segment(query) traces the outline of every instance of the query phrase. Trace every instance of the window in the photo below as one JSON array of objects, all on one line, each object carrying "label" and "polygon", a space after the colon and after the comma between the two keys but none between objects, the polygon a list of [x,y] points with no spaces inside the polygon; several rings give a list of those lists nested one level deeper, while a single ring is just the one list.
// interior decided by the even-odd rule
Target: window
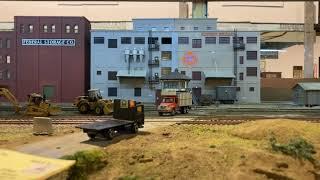
[{"label": "window", "polygon": [[4,63],[3,56],[0,55],[0,64],[3,64]]},{"label": "window", "polygon": [[256,78],[257,74],[257,67],[247,67],[246,72],[247,70],[247,76],[255,76]]},{"label": "window", "polygon": [[192,28],[195,30],[199,30],[199,28],[197,27]]},{"label": "window", "polygon": [[249,87],[249,91],[252,92],[254,91],[254,87]]},{"label": "window", "polygon": [[257,37],[247,37],[247,43],[250,44],[257,44]]},{"label": "window", "polygon": [[192,48],[201,48],[201,46],[202,42],[201,39],[192,39]]},{"label": "window", "polygon": [[108,96],[115,96],[116,98],[117,94],[117,88],[115,87],[109,87],[108,90]]},{"label": "window", "polygon": [[54,97],[55,95],[55,86],[51,85],[44,85],[43,88],[43,96],[44,94],[46,98],[50,98],[49,99]]},{"label": "window", "polygon": [[239,61],[239,64],[243,64],[244,62],[244,56],[240,56],[239,59],[240,63]]},{"label": "window", "polygon": [[0,48],[3,48],[3,41],[4,40],[0,39]]},{"label": "window", "polygon": [[189,38],[187,37],[178,37],[178,44],[189,44]]},{"label": "window", "polygon": [[164,31],[169,31],[170,30],[169,27],[164,27]]},{"label": "window", "polygon": [[134,40],[134,44],[145,44],[145,37],[135,37]]},{"label": "window", "polygon": [[193,71],[192,74],[192,80],[201,80],[201,73],[202,75],[201,71]]},{"label": "window", "polygon": [[230,44],[230,37],[219,37],[219,44]]},{"label": "window", "polygon": [[301,66],[293,66],[293,78],[298,79],[303,78],[303,67]]},{"label": "window", "polygon": [[246,52],[247,56],[247,60],[257,60],[257,51],[248,51]]},{"label": "window", "polygon": [[137,97],[141,97],[141,88],[134,88],[134,96]]},{"label": "window", "polygon": [[185,30],[185,27],[180,27],[180,30]]},{"label": "window", "polygon": [[148,40],[148,44],[154,44],[158,43],[158,37],[149,37]]},{"label": "window", "polygon": [[240,73],[239,74],[239,80],[244,80],[244,73],[242,72]]},{"label": "window", "polygon": [[108,80],[117,80],[117,76],[115,75],[117,75],[117,71],[108,71]]},{"label": "window", "polygon": [[241,88],[240,87],[236,87],[236,91],[239,91],[237,92],[241,91]]},{"label": "window", "polygon": [[73,28],[74,32],[75,33],[79,33],[79,26],[78,25],[74,25],[74,30]]},{"label": "window", "polygon": [[104,37],[94,37],[94,44],[104,44]]},{"label": "window", "polygon": [[33,29],[34,31],[33,27],[33,26],[34,25],[30,24],[28,26],[28,31],[29,33],[33,33]]},{"label": "window", "polygon": [[209,30],[212,30],[212,27],[209,26],[205,29]]},{"label": "window", "polygon": [[48,26],[47,25],[43,25],[43,32],[47,33],[48,31]]},{"label": "window", "polygon": [[216,44],[216,37],[205,37],[205,44]]},{"label": "window", "polygon": [[53,23],[51,26],[51,32],[55,33],[56,31],[56,27]]},{"label": "window", "polygon": [[20,33],[25,33],[25,28],[24,24],[20,24]]},{"label": "window", "polygon": [[121,44],[131,44],[131,37],[121,37]]},{"label": "window", "polygon": [[70,33],[71,29],[70,25],[65,25],[65,31],[66,33]]},{"label": "window", "polygon": [[11,58],[8,54],[6,57],[6,63],[9,64],[11,63]]},{"label": "window", "polygon": [[11,43],[10,39],[6,39],[6,48],[10,48],[11,44]]},{"label": "window", "polygon": [[98,70],[96,74],[100,76],[102,73],[103,72],[99,70],[99,72]]},{"label": "window", "polygon": [[161,76],[170,74],[171,72],[171,67],[162,67],[161,70]]},{"label": "window", "polygon": [[117,48],[117,39],[108,39],[108,48]]},{"label": "window", "polygon": [[172,58],[172,52],[170,51],[162,51],[161,54],[161,59],[164,60],[171,60]]},{"label": "window", "polygon": [[172,38],[170,37],[164,37],[161,39],[161,43],[164,44],[172,44]]},{"label": "window", "polygon": [[151,30],[152,31],[156,31],[158,29],[156,27],[152,27]]},{"label": "window", "polygon": [[181,71],[181,74],[186,75],[186,71]]}]

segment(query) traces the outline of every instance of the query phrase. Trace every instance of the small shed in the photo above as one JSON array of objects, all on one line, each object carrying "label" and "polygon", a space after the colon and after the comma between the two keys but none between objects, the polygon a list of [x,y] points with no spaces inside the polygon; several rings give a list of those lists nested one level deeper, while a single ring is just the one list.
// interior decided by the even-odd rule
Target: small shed
[{"label": "small shed", "polygon": [[305,82],[301,83],[298,83],[292,88],[293,92],[293,101],[295,104],[309,106],[315,106],[320,105],[320,82]]}]

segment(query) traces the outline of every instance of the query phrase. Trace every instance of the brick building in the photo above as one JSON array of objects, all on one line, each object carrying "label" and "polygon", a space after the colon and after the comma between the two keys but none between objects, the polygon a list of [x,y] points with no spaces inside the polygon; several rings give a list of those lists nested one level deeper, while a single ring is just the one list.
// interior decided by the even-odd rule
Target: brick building
[{"label": "brick building", "polygon": [[0,31],[0,86],[9,88],[16,96],[21,101],[26,100],[26,95],[30,93],[35,92],[46,94],[47,98],[53,101],[60,102],[71,102],[75,96],[82,95],[89,88],[90,44],[90,22],[84,17],[58,17],[16,16],[14,22],[14,29],[11,31]]}]

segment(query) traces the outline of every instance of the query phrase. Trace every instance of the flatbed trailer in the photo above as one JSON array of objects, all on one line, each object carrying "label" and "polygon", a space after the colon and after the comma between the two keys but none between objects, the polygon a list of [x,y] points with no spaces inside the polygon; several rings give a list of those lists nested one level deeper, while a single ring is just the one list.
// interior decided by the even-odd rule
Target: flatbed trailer
[{"label": "flatbed trailer", "polygon": [[105,120],[93,123],[80,125],[78,126],[77,127],[83,130],[84,134],[86,132],[90,139],[95,139],[96,136],[99,135],[103,137],[108,139],[112,139],[115,135],[116,132],[127,131],[131,132],[132,133],[137,133],[139,128],[137,124],[133,121],[123,120],[118,120],[110,118],[111,119],[105,119]]},{"label": "flatbed trailer", "polygon": [[134,101],[129,100],[122,100],[117,99],[114,100],[113,113],[113,117],[107,118],[97,122],[75,126],[78,128],[82,129],[85,134],[86,132],[90,139],[96,138],[96,136],[100,136],[109,139],[113,138],[117,132],[125,131],[133,133],[137,133],[139,128],[143,128],[144,122],[144,106],[141,104]]}]

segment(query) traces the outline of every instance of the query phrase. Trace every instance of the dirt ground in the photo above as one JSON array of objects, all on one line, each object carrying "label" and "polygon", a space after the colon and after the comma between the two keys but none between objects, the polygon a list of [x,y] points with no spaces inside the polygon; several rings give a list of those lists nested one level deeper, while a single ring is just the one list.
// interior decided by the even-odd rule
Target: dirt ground
[{"label": "dirt ground", "polygon": [[204,125],[174,125],[153,129],[147,132],[142,132],[137,136],[130,138],[125,138],[110,145],[104,148],[108,156],[108,163],[106,167],[97,173],[91,176],[90,179],[249,179],[300,179],[309,180],[319,178],[319,173],[318,168],[308,161],[304,160],[299,160],[272,150],[269,141],[270,136],[276,137],[279,141],[284,143],[293,138],[302,137],[315,146],[317,153],[314,157],[318,162],[320,159],[320,124],[290,120],[280,119],[271,120],[269,119],[245,123],[240,125],[221,126],[217,125],[212,126]]},{"label": "dirt ground", "polygon": [[74,133],[76,132],[80,132],[80,130],[69,125],[53,125],[53,134],[49,136],[46,135],[42,136],[37,136],[33,135],[33,126],[31,125],[1,125],[0,132],[0,148],[8,148],[10,149],[23,144],[27,144],[32,143],[43,140],[49,140],[54,137],[61,136]]}]

